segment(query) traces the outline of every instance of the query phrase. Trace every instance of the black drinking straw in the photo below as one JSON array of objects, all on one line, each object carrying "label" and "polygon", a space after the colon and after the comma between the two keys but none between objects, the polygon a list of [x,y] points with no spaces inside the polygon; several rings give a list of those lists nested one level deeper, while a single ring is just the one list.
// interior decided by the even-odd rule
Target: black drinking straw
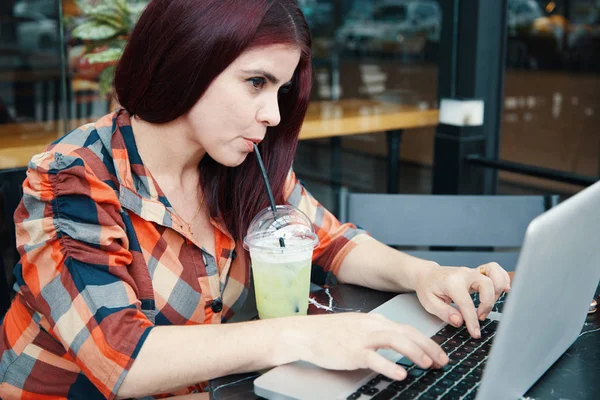
[{"label": "black drinking straw", "polygon": [[[256,143],[254,143],[254,151],[256,155],[266,188],[274,217],[277,219],[276,206],[274,198],[265,168],[261,157],[260,152]],[[280,247],[285,247],[285,242],[283,237],[280,237],[279,240]]]}]

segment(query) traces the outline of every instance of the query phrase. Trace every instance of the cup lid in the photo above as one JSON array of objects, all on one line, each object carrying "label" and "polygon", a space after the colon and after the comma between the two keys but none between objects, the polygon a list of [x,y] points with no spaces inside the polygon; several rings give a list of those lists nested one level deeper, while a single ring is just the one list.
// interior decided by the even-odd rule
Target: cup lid
[{"label": "cup lid", "polygon": [[290,205],[276,205],[277,212],[273,213],[272,209],[268,207],[259,212],[251,222],[246,236],[244,239],[243,247],[247,250],[251,247],[271,250],[279,246],[279,238],[284,238],[284,241],[289,240],[297,243],[297,239],[302,239],[303,245],[300,247],[305,248],[308,244],[314,248],[318,247],[319,243],[318,237],[314,231],[312,222],[304,212]]}]

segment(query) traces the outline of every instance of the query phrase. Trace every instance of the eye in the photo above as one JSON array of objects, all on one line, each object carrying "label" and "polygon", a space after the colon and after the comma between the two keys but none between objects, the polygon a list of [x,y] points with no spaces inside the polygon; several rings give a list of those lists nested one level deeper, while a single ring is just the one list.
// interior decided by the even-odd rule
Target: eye
[{"label": "eye", "polygon": [[248,79],[248,82],[250,82],[253,88],[257,90],[261,90],[266,84],[266,79],[261,77],[256,77]]}]

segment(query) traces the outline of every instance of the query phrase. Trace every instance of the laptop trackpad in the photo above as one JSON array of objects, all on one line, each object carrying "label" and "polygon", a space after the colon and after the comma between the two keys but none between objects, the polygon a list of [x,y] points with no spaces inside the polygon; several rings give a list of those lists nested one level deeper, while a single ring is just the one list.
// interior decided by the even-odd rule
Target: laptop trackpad
[{"label": "laptop trackpad", "polygon": [[[255,391],[258,395],[271,399],[332,399],[356,387],[357,383],[371,373],[371,370],[339,371],[326,370],[305,362],[297,362],[278,367],[271,370],[254,381]],[[395,297],[370,312],[378,313],[396,322],[413,326],[427,336],[433,336],[444,324],[440,319],[426,312],[420,304],[416,296],[411,294],[403,294]],[[381,354],[394,361],[400,358],[398,353],[388,350],[379,350]]]},{"label": "laptop trackpad", "polygon": [[[416,295],[412,294],[402,294],[393,298],[371,311],[370,313],[378,313],[393,321],[403,324],[409,325],[415,328],[428,337],[432,336],[440,330],[445,324],[442,320],[426,311],[420,303]],[[396,361],[400,358],[397,353],[391,350],[380,350],[377,352],[392,361]]]}]

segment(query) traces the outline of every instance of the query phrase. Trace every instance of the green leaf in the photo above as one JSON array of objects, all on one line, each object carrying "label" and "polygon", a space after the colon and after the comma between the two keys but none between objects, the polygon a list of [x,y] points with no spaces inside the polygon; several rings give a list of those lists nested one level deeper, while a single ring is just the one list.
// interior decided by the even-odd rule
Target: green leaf
[{"label": "green leaf", "polygon": [[103,70],[99,76],[99,84],[100,94],[104,95],[108,94],[112,89],[113,79],[114,79],[115,65],[110,66]]},{"label": "green leaf", "polygon": [[124,30],[126,31],[128,27],[124,23],[124,19],[120,16],[118,12],[115,8],[105,4],[101,4],[97,6],[88,10],[85,15],[88,21],[94,21],[100,24],[105,24],[114,27],[119,30]]},{"label": "green leaf", "polygon": [[130,22],[130,26],[133,27],[138,20],[141,14],[144,10],[148,4],[148,1],[144,1],[142,2],[138,2],[131,4],[130,5],[130,16],[129,14]]},{"label": "green leaf", "polygon": [[118,60],[122,53],[122,48],[109,48],[109,49],[96,53],[86,54],[84,57],[88,60],[90,64],[103,63],[112,62]]},{"label": "green leaf", "polygon": [[101,24],[95,21],[88,21],[80,25],[73,30],[72,36],[84,40],[102,40],[111,38],[118,35],[119,31],[112,26]]}]

